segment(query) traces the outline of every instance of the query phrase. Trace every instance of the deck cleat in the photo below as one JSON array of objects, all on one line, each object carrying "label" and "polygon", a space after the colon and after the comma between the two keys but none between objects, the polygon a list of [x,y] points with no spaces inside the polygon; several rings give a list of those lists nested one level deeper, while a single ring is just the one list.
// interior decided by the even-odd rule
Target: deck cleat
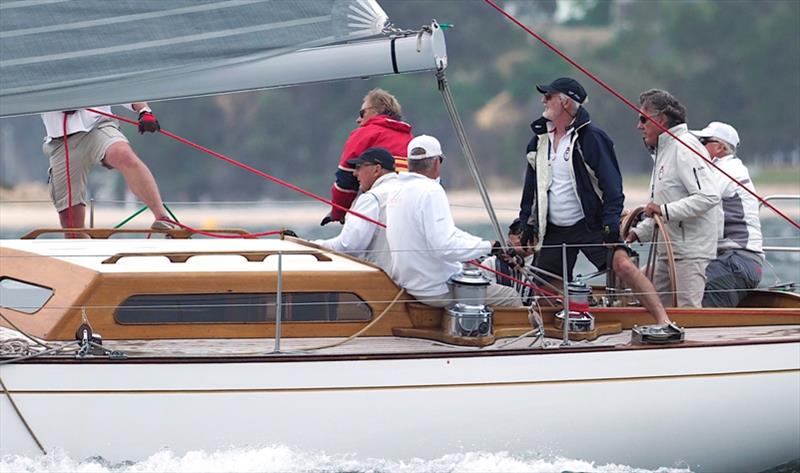
[{"label": "deck cleat", "polygon": [[631,331],[631,342],[638,344],[659,344],[682,343],[685,337],[685,333],[684,329],[673,322],[665,325],[646,325],[642,326],[634,325]]}]

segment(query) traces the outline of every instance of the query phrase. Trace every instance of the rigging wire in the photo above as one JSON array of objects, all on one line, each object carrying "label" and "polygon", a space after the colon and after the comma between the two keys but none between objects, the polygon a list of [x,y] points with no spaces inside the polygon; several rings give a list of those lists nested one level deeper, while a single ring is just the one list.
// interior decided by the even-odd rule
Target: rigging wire
[{"label": "rigging wire", "polygon": [[483,0],[489,5],[547,47],[567,62],[578,69],[592,80],[605,89],[629,107],[652,123],[663,132],[666,133],[725,176],[754,197],[760,202],[800,231],[800,223],[793,220],[755,192],[747,187],[732,176],[671,132],[628,100],[621,94],[587,69],[582,66],[543,37],[524,24],[497,4],[494,0]]}]

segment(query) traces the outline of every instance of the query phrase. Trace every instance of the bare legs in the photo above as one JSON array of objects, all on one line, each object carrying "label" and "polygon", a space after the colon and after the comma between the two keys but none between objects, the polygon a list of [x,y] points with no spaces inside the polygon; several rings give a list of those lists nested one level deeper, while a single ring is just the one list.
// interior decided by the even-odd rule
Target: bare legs
[{"label": "bare legs", "polygon": [[108,165],[121,172],[128,187],[134,195],[146,204],[156,219],[167,217],[157,185],[153,176],[149,169],[134,152],[127,142],[120,141],[115,143],[108,148],[104,161]]},{"label": "bare legs", "polygon": [[647,278],[640,269],[633,264],[626,252],[622,249],[614,250],[613,261],[613,269],[618,277],[629,287],[633,290],[640,302],[655,318],[657,324],[664,324],[671,323],[664,307],[659,298],[653,285]]}]

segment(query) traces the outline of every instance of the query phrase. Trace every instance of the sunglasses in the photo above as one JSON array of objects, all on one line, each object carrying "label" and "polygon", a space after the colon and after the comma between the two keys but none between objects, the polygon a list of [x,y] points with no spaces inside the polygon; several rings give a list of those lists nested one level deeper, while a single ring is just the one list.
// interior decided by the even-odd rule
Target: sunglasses
[{"label": "sunglasses", "polygon": [[699,141],[704,145],[711,143],[719,143],[721,142],[717,140],[712,138],[700,138]]},{"label": "sunglasses", "polygon": [[367,107],[365,108],[360,110],[359,113],[359,118],[361,118],[363,119],[366,112],[366,111],[371,109],[375,107]]}]

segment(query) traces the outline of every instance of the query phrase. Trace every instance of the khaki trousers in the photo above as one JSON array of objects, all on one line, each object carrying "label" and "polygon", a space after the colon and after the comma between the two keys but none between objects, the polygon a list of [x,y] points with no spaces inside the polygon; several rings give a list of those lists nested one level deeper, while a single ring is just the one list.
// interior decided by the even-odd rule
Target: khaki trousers
[{"label": "khaki trousers", "polygon": [[[677,279],[676,283],[678,307],[701,307],[706,283],[705,270],[711,259],[683,259],[675,261]],[[666,260],[658,259],[656,265],[653,283],[664,306],[668,307],[672,306],[672,297],[668,267]]]}]

